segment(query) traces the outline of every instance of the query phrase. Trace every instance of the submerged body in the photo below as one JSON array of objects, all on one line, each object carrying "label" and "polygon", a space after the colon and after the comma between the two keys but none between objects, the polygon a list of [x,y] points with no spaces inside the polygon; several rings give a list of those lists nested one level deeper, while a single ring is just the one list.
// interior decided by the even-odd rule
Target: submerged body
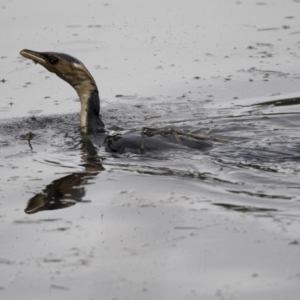
[{"label": "submerged body", "polygon": [[149,134],[145,133],[131,132],[124,135],[117,135],[111,136],[106,133],[104,124],[100,115],[100,101],[99,92],[95,80],[81,61],[67,54],[52,52],[39,52],[25,49],[19,53],[24,57],[30,59],[46,68],[49,71],[54,73],[59,77],[70,84],[76,91],[80,99],[81,104],[80,117],[80,130],[82,134],[89,135],[92,141],[99,146],[105,146],[107,151],[122,153],[125,152],[142,152],[146,150],[164,150],[170,148],[178,148],[187,147],[202,150],[212,146],[210,142],[206,141],[193,140],[188,138],[179,138],[177,134],[162,134],[163,131],[157,135]]}]

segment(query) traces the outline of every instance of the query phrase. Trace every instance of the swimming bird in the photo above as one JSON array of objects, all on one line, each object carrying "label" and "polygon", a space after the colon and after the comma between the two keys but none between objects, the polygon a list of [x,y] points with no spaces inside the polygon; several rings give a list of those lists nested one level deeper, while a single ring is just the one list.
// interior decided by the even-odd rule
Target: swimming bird
[{"label": "swimming bird", "polygon": [[220,142],[224,142],[224,140],[205,136],[200,136],[171,129],[154,129],[145,128],[139,132],[130,132],[125,135],[115,135],[111,136],[106,133],[104,124],[100,116],[100,101],[99,92],[95,80],[88,70],[81,61],[67,54],[54,52],[41,52],[25,49],[19,53],[24,57],[32,60],[36,63],[41,65],[49,71],[54,73],[59,77],[71,85],[76,91],[80,99],[81,104],[80,117],[80,129],[83,134],[92,135],[96,135],[98,140],[96,143],[99,146],[103,146],[109,151],[121,153],[130,151],[133,152],[143,152],[146,150],[161,150],[179,148],[183,146],[200,150],[203,150],[211,147],[211,143],[206,140],[212,140]]}]

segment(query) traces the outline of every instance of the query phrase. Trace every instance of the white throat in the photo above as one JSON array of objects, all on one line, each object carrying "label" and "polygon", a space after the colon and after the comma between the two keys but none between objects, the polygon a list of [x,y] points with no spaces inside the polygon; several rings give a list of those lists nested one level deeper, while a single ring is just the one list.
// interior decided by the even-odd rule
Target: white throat
[{"label": "white throat", "polygon": [[87,131],[87,116],[88,102],[90,95],[90,93],[89,92],[85,92],[80,94],[81,107],[80,116],[80,128],[82,132],[86,133]]}]

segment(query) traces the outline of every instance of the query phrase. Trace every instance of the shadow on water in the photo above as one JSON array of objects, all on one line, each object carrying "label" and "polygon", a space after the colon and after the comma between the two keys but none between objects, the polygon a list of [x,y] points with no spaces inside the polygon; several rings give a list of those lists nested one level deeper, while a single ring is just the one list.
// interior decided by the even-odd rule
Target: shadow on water
[{"label": "shadow on water", "polygon": [[291,98],[279,100],[275,100],[263,102],[258,103],[253,105],[254,106],[265,106],[269,105],[278,106],[287,106],[296,105],[300,104],[300,97],[295,97],[297,98]]},{"label": "shadow on water", "polygon": [[278,211],[275,209],[263,208],[246,206],[236,205],[221,203],[214,203],[214,205],[222,207],[229,210],[246,213],[252,212],[250,213],[257,212],[273,212]]}]

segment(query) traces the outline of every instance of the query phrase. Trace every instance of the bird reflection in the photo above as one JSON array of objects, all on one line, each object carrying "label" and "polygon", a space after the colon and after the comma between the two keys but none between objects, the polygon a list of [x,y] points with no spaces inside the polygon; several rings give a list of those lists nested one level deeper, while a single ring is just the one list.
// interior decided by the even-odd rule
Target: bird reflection
[{"label": "bird reflection", "polygon": [[53,181],[41,192],[29,199],[27,206],[24,211],[28,214],[31,214],[46,210],[52,210],[66,208],[74,205],[78,202],[84,202],[83,198],[85,195],[85,185],[87,185],[90,180],[97,176],[99,172],[104,170],[101,162],[101,158],[97,155],[97,150],[88,138],[83,138],[81,145],[83,166],[85,167],[85,171],[73,173]]}]

